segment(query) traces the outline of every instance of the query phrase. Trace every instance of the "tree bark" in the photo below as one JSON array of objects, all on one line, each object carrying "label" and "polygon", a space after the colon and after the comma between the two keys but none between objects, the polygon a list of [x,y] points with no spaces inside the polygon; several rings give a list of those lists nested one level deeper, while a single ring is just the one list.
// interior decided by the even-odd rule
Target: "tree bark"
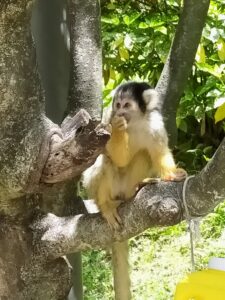
[{"label": "tree bark", "polygon": [[[84,169],[94,161],[100,150],[97,139],[95,145],[96,151],[93,155],[91,144],[88,149],[81,136],[87,140],[88,134],[84,137],[84,131],[89,129],[95,137],[94,124],[89,118],[82,124],[74,124],[72,115],[64,122],[62,128],[53,123],[44,116],[44,99],[37,71],[34,47],[30,29],[30,24],[32,8],[32,1],[24,0],[2,2],[0,8],[0,69],[1,73],[0,88],[0,115],[1,119],[0,128],[0,212],[1,216],[0,223],[1,228],[0,239],[0,299],[66,299],[71,285],[71,273],[67,263],[62,257],[50,261],[35,242],[38,233],[31,230],[30,223],[38,215],[45,215],[48,211],[60,216],[67,216],[84,211],[78,198],[75,206],[76,188],[75,183],[67,182],[72,176],[80,174],[81,169],[72,175],[66,176],[63,180],[67,180],[66,184],[46,184],[46,172],[42,173],[45,166],[50,170],[46,164],[51,160],[51,149],[56,155],[55,146],[61,137],[61,142],[57,146],[64,144],[70,149],[69,153],[75,153],[80,157],[82,152],[87,162],[83,160]],[[73,159],[73,163],[81,166],[81,162]],[[93,160],[87,163],[90,153]],[[91,73],[94,77],[94,67]],[[94,32],[99,28],[93,28]],[[55,159],[55,167],[58,165]],[[92,88],[96,88],[93,84]]]},{"label": "tree bark", "polygon": [[18,197],[28,181],[32,166],[37,159],[42,141],[42,136],[45,131],[43,122],[41,121],[44,103],[42,97],[40,83],[37,72],[34,47],[30,30],[31,6],[32,2],[28,0],[24,0],[12,1],[1,1],[0,14],[0,72],[1,76],[0,85],[0,117],[1,121],[0,126],[0,197],[6,201],[10,198]]},{"label": "tree bark", "polygon": [[175,146],[177,138],[176,117],[176,113],[178,104],[187,82],[189,75],[191,71],[195,56],[205,22],[210,1],[211,0],[184,0],[183,10],[181,14],[175,35],[168,57],[156,87],[161,96],[163,109],[163,114],[165,118],[165,123],[170,139],[170,146]]},{"label": "tree bark", "polygon": [[[41,236],[38,240],[43,251],[53,259],[66,253],[94,249],[106,248],[114,242],[128,239],[142,232],[150,227],[161,226],[170,226],[178,223],[187,217],[185,212],[183,199],[183,183],[167,182],[159,182],[161,183],[148,185],[140,190],[133,200],[123,204],[119,208],[119,213],[123,221],[123,226],[119,232],[113,232],[107,225],[105,220],[98,214],[85,214],[68,218],[60,218],[52,214],[39,218],[33,226],[33,230],[37,230],[42,231]],[[189,179],[185,192],[186,200],[190,216],[195,217],[204,216],[211,212],[217,205],[225,199],[225,188],[224,184],[225,178],[225,138],[215,154],[213,158],[199,174],[194,177]]]},{"label": "tree bark", "polygon": [[88,111],[93,120],[100,120],[101,116],[102,100],[102,55],[100,31],[100,4],[98,0],[89,1],[75,0],[71,0],[69,4],[70,34],[71,32],[71,52],[70,85],[68,103],[68,110],[69,114],[77,112],[81,107]]}]

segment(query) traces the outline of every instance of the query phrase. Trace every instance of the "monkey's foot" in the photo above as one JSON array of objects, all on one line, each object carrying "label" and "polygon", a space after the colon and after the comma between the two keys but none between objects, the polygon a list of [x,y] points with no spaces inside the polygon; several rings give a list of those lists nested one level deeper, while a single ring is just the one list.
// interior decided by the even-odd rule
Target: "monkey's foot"
[{"label": "monkey's foot", "polygon": [[120,229],[122,225],[122,221],[118,213],[116,208],[113,209],[109,211],[104,211],[106,212],[102,213],[104,218],[105,218],[108,223],[109,227],[110,225],[111,230],[118,230]]},{"label": "monkey's foot", "polygon": [[187,173],[184,169],[180,168],[177,168],[174,172],[170,172],[169,174],[162,178],[162,180],[167,181],[181,181],[185,180],[186,176],[187,178]]},{"label": "monkey's foot", "polygon": [[125,118],[123,117],[115,116],[112,121],[112,124],[113,128],[114,128],[121,131],[125,131],[127,128],[127,122]]}]

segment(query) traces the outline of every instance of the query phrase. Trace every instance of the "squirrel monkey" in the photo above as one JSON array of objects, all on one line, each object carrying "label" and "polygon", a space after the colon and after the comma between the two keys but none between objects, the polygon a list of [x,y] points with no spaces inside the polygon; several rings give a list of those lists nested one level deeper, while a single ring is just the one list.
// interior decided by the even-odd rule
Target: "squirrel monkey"
[{"label": "squirrel monkey", "polygon": [[[117,208],[122,201],[128,200],[135,195],[139,184],[144,181],[148,182],[152,178],[156,177],[165,180],[174,180],[178,181],[183,180],[186,176],[186,172],[182,169],[177,169],[171,151],[168,146],[168,138],[161,113],[158,93],[145,82],[129,82],[119,86],[116,90],[113,99],[111,111],[108,122],[112,127],[112,132],[111,137],[105,148],[105,153],[99,156],[94,165],[84,172],[83,181],[88,193],[96,202],[102,214],[112,229],[117,229],[121,226],[122,222],[117,210]],[[113,246],[114,289],[115,287],[116,300],[131,300],[130,287],[130,283],[128,269],[128,253],[127,242],[117,242]]]}]

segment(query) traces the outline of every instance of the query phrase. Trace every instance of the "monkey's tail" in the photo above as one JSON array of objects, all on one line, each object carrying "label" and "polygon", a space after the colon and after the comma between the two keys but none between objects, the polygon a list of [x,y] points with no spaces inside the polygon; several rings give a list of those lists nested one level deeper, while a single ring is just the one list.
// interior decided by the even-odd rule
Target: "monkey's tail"
[{"label": "monkey's tail", "polygon": [[131,294],[130,285],[131,287],[129,272],[129,266],[128,255],[129,257],[128,241],[125,241],[121,242],[115,242],[112,246],[112,258],[113,272],[114,282],[115,300],[131,300]]}]

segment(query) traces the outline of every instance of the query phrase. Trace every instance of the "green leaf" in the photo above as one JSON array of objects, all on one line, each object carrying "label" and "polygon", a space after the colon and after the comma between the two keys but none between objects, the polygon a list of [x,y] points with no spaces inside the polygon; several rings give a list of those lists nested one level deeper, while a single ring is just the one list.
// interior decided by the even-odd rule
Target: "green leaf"
[{"label": "green leaf", "polygon": [[204,47],[202,44],[199,44],[197,51],[196,56],[195,58],[198,63],[205,63],[206,59]]},{"label": "green leaf", "polygon": [[197,66],[199,70],[210,73],[211,74],[218,78],[221,78],[221,72],[218,72],[218,68],[217,70],[216,65],[212,66],[208,64],[204,63],[206,64],[202,63],[196,63]]},{"label": "green leaf", "polygon": [[122,60],[128,60],[129,58],[129,54],[128,50],[123,47],[120,47],[119,49],[119,53]]},{"label": "green leaf", "polygon": [[108,9],[110,10],[114,10],[116,7],[113,3],[109,3],[107,6]]},{"label": "green leaf", "polygon": [[124,41],[124,37],[120,35],[121,36],[117,35],[119,36],[115,39],[116,40],[112,42],[112,49],[114,49],[121,45],[121,43],[122,45]]},{"label": "green leaf", "polygon": [[207,80],[205,84],[204,85],[199,87],[197,90],[197,96],[201,96],[203,94],[207,92],[211,89],[216,86],[217,81],[215,77],[210,76]]},{"label": "green leaf", "polygon": [[162,20],[162,17],[157,15],[158,16],[154,16],[149,19],[146,19],[146,23],[150,26],[149,27],[153,28],[161,26],[165,24],[165,22],[166,21]]},{"label": "green leaf", "polygon": [[185,120],[179,117],[178,118],[177,116],[176,121],[177,128],[186,133],[187,133],[187,124]]},{"label": "green leaf", "polygon": [[145,29],[151,27],[144,22],[140,22],[139,25],[140,30],[141,29]]},{"label": "green leaf", "polygon": [[110,79],[116,80],[114,79],[116,79],[116,75],[115,71],[111,68],[110,69],[110,76],[109,74]]},{"label": "green leaf", "polygon": [[219,39],[217,43],[218,55],[221,61],[224,61],[225,59],[225,42],[221,39]]},{"label": "green leaf", "polygon": [[216,111],[215,116],[215,123],[216,123],[224,119],[225,119],[225,103],[223,104],[219,107],[218,108]]},{"label": "green leaf", "polygon": [[130,19],[128,15],[127,15],[123,17],[123,20],[126,25],[130,25]]},{"label": "green leaf", "polygon": [[221,106],[225,103],[225,97],[219,97],[221,98],[217,98],[214,103],[214,108],[217,108]]},{"label": "green leaf", "polygon": [[130,25],[140,17],[141,13],[135,13],[137,14],[133,14],[130,16],[127,15],[123,17],[123,20],[125,24],[129,26]]},{"label": "green leaf", "polygon": [[101,17],[101,21],[104,23],[117,25],[120,24],[120,21],[118,17],[106,18],[108,17]]},{"label": "green leaf", "polygon": [[157,27],[154,29],[156,32],[160,32],[164,34],[165,35],[167,35],[167,28],[164,26],[160,26],[158,27]]}]

